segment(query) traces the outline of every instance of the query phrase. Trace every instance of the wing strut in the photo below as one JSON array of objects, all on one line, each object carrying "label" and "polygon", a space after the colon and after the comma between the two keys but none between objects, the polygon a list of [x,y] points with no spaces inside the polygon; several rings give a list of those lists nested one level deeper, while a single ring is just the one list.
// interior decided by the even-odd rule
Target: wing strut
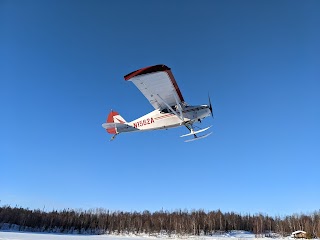
[{"label": "wing strut", "polygon": [[177,104],[178,109],[180,113],[181,118],[179,119],[183,120],[184,118],[182,112],[181,104],[179,102],[175,93],[174,91],[173,94],[173,95]]},{"label": "wing strut", "polygon": [[183,117],[178,114],[174,109],[173,111],[173,108],[166,103],[158,93],[157,95],[161,100],[174,114],[183,122],[184,122],[184,121]]}]

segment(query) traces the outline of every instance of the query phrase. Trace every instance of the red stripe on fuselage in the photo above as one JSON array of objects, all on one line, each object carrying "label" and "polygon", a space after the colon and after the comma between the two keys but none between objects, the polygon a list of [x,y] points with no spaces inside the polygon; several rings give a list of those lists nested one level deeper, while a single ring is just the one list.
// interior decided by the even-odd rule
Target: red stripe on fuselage
[{"label": "red stripe on fuselage", "polygon": [[166,115],[155,118],[153,119],[157,120],[166,118],[174,116],[173,114],[166,114]]}]

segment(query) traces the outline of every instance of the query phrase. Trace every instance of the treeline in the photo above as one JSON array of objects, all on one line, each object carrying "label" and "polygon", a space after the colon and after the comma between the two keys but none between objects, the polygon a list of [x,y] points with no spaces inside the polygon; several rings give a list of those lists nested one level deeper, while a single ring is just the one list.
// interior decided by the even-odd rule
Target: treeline
[{"label": "treeline", "polygon": [[300,230],[306,231],[309,238],[320,238],[320,210],[316,211],[311,214],[296,214],[284,217],[272,217],[262,214],[247,214],[243,215],[232,212],[223,213],[219,210],[215,211],[193,210],[160,211],[152,212],[147,211],[139,212],[135,212],[111,211],[103,209],[85,210],[77,210],[67,209],[48,212],[40,210],[32,210],[19,207],[3,206],[0,209],[0,229],[9,228],[15,225],[16,230],[25,231],[55,232],[64,233],[95,234],[119,234],[124,233],[143,234],[159,234],[163,233],[167,234],[186,235],[211,235],[217,233],[227,232],[233,230],[242,230],[249,231],[261,236],[271,233],[277,233],[283,236],[290,235],[293,231]]}]

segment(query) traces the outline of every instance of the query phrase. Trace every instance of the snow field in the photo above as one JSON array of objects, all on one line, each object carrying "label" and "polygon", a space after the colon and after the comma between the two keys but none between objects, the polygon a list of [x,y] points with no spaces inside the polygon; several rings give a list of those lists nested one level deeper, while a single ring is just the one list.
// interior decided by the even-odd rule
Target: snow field
[{"label": "snow field", "polygon": [[[168,239],[188,239],[193,240],[191,239],[204,240],[251,240],[255,239],[260,240],[266,240],[269,238],[255,238],[254,234],[243,231],[235,231],[221,235],[207,236],[172,236],[170,237],[166,235],[151,236],[147,235],[138,235],[140,236],[132,235],[89,235],[67,234],[61,234],[39,233],[17,232],[4,231],[0,231],[0,240],[79,240],[139,240],[146,240],[159,239],[163,240]],[[272,240],[278,240],[279,238]],[[290,239],[289,237],[285,239]]]}]

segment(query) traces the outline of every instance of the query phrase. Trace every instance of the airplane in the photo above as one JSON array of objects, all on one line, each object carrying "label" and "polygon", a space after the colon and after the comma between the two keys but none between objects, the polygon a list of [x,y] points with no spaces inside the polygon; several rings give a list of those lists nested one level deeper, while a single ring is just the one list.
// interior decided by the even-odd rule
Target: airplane
[{"label": "airplane", "polygon": [[170,68],[165,65],[160,64],[139,69],[124,76],[124,80],[133,82],[136,86],[148,100],[155,110],[135,120],[128,122],[117,112],[112,110],[109,114],[106,121],[102,126],[109,134],[113,134],[110,141],[114,140],[116,136],[122,133],[167,129],[176,127],[185,126],[190,132],[179,137],[194,136],[184,142],[188,142],[208,137],[212,132],[201,136],[197,134],[207,131],[211,126],[196,131],[194,124],[211,115],[213,117],[211,101],[209,95],[209,105],[199,105],[193,106],[186,103],[179,88]]}]

